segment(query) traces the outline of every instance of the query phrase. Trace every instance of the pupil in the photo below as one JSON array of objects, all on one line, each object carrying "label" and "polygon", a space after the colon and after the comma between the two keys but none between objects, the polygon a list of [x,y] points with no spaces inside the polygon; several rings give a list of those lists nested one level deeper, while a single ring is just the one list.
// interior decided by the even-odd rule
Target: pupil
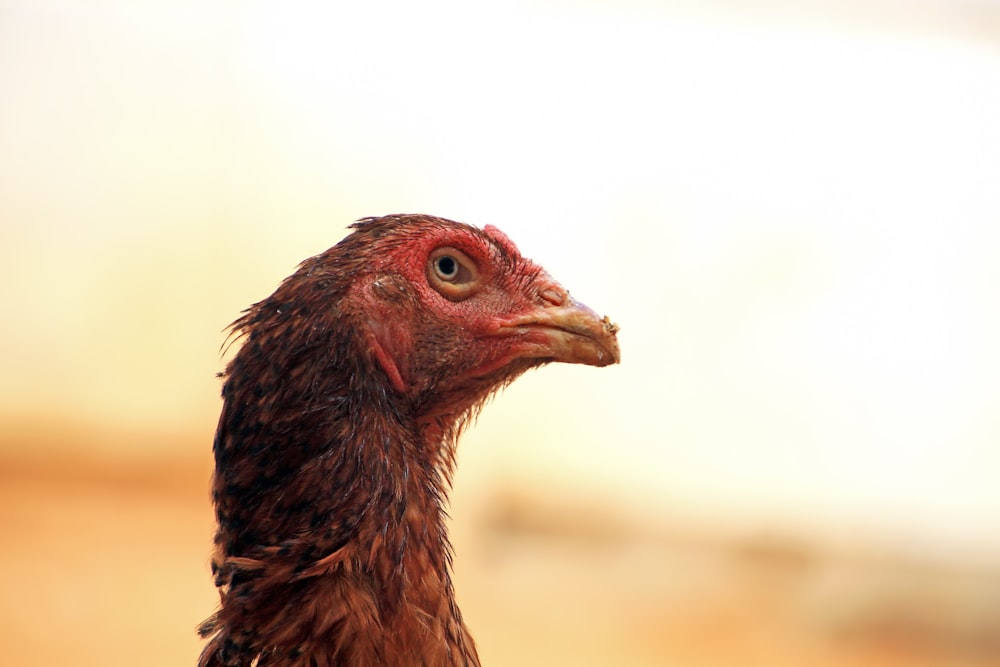
[{"label": "pupil", "polygon": [[438,259],[438,266],[439,270],[443,276],[453,276],[457,270],[457,263],[455,259],[449,256],[444,256]]}]

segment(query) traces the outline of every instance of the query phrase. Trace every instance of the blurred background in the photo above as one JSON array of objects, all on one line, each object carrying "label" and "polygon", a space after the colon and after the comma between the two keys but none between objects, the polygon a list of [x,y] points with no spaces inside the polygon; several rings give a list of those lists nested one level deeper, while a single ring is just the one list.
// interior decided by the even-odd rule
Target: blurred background
[{"label": "blurred background", "polygon": [[217,603],[208,567],[213,520],[207,492],[225,326],[306,258],[334,244],[356,217],[420,211],[501,228],[581,300],[620,323],[623,364],[609,369],[550,367],[520,380],[488,408],[462,443],[452,509],[458,596],[486,665],[904,665],[963,667],[1000,664],[1000,66],[1000,3],[993,0],[707,0],[365,3],[124,0],[0,0],[0,626],[0,655],[5,665],[193,665],[201,645],[193,629]]}]

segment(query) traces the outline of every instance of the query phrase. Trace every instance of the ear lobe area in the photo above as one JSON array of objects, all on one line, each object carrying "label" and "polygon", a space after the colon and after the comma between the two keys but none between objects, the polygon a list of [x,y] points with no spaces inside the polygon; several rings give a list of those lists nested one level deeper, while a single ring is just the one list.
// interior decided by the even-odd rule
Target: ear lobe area
[{"label": "ear lobe area", "polygon": [[365,339],[371,355],[385,373],[392,387],[400,394],[406,394],[409,388],[409,384],[404,378],[395,358],[396,346],[391,344],[394,338],[378,320],[370,319],[366,322]]},{"label": "ear lobe area", "polygon": [[411,337],[398,312],[401,304],[406,303],[407,297],[396,281],[389,276],[376,278],[367,289],[363,288],[355,292],[362,307],[357,313],[363,341],[369,356],[383,370],[392,388],[400,394],[407,394],[412,387],[405,368],[400,362],[409,346]]}]

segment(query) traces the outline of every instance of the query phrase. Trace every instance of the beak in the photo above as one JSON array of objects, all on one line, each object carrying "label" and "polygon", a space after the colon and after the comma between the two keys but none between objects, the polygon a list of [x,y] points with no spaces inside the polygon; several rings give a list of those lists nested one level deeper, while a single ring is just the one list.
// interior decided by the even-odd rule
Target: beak
[{"label": "beak", "polygon": [[514,317],[502,323],[496,334],[521,339],[518,356],[525,358],[536,358],[569,363],[578,363],[601,367],[620,362],[620,350],[616,335],[619,327],[607,317],[600,318],[592,309],[568,297],[562,304],[543,307],[528,313]]}]

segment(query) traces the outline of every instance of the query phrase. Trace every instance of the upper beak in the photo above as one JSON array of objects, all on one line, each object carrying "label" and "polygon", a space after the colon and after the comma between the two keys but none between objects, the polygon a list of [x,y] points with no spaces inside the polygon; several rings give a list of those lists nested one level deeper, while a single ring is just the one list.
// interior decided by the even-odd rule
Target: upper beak
[{"label": "upper beak", "polygon": [[539,308],[531,312],[514,317],[503,323],[496,334],[521,337],[523,342],[519,356],[546,359],[561,362],[605,366],[620,362],[620,350],[616,335],[619,327],[607,317],[600,318],[593,310],[569,297],[562,304]]}]

